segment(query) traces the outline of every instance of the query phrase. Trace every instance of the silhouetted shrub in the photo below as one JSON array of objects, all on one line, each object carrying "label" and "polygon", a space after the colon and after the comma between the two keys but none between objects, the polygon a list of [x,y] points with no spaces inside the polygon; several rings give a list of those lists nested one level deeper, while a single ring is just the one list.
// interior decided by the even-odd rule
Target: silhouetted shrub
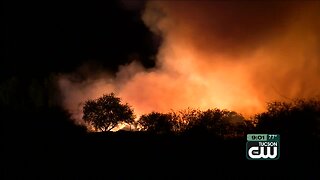
[{"label": "silhouetted shrub", "polygon": [[90,125],[94,127],[96,131],[109,131],[116,127],[119,123],[127,123],[129,124],[134,122],[135,117],[133,109],[127,104],[121,104],[121,102],[120,98],[116,97],[115,97],[114,93],[110,93],[112,94],[105,95],[95,100],[92,100],[86,101],[83,110],[84,115],[83,116],[83,120]]},{"label": "silhouetted shrub", "polygon": [[320,101],[316,99],[312,99],[308,100],[299,99],[291,102],[275,102],[269,103],[267,107],[267,111],[256,115],[255,118],[257,122],[257,131],[265,133],[281,133],[286,135],[303,137],[308,136],[319,137],[320,133]]},{"label": "silhouetted shrub", "polygon": [[167,133],[169,133],[173,131],[174,123],[172,120],[172,116],[169,114],[165,114],[156,112],[152,112],[152,113],[146,115],[142,115],[139,120],[138,122],[141,127],[141,129],[147,131],[160,134]]},{"label": "silhouetted shrub", "polygon": [[201,112],[197,115],[197,118],[194,118],[188,125],[187,130],[194,133],[208,133],[213,134],[219,136],[235,136],[242,135],[244,134],[245,124],[245,118],[241,115],[235,112],[231,111],[216,109],[208,109],[208,110]]},{"label": "silhouetted shrub", "polygon": [[188,108],[188,109],[177,111],[179,112],[173,112],[175,111],[170,112],[171,117],[173,122],[173,129],[175,133],[182,133],[186,132],[193,122],[195,122],[198,120],[201,113],[201,111],[200,110]]},{"label": "silhouetted shrub", "polygon": [[210,134],[222,137],[230,137],[243,136],[248,130],[253,128],[251,121],[246,121],[244,117],[236,112],[224,110],[216,109],[210,109],[206,111],[202,111],[188,108],[188,109],[179,111],[177,112],[173,111],[166,114],[155,112],[146,115],[142,115],[139,120],[138,123],[141,129],[141,130],[161,134],[168,133],[183,134],[187,133],[188,134],[200,135],[201,134]]}]

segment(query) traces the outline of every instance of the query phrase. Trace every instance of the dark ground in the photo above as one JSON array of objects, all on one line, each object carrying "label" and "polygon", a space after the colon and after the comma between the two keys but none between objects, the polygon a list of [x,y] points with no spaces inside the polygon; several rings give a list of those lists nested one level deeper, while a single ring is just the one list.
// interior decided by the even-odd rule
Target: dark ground
[{"label": "dark ground", "polygon": [[279,176],[285,179],[303,175],[304,179],[317,179],[319,166],[319,142],[311,142],[307,144],[303,142],[292,142],[281,139],[281,155],[279,160],[271,161],[250,161],[245,158],[245,145],[246,141],[244,138],[224,140],[206,136],[186,136],[164,135],[155,135],[138,132],[101,133],[85,134],[80,133],[69,136],[46,135],[33,133],[23,136],[15,137],[12,131],[12,136],[4,141],[3,167],[5,179],[134,179],[225,179],[278,179]]}]

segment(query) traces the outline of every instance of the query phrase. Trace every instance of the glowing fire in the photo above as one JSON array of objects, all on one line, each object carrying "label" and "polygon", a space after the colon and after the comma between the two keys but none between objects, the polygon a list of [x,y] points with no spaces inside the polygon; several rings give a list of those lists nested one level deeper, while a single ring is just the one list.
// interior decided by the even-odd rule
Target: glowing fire
[{"label": "glowing fire", "polygon": [[[247,7],[234,11],[237,6],[230,4],[221,4],[212,2],[200,3],[193,3],[188,1],[172,2],[163,1],[157,2],[148,2],[143,18],[151,30],[162,34],[164,40],[158,54],[155,68],[146,70],[137,62],[121,66],[115,78],[105,73],[94,73],[96,78],[89,79],[81,82],[72,82],[68,76],[61,76],[59,83],[61,89],[65,97],[64,106],[74,114],[76,119],[81,120],[81,103],[87,99],[99,97],[103,94],[114,92],[126,102],[132,105],[138,115],[153,111],[164,112],[183,109],[190,107],[204,109],[219,107],[237,111],[247,116],[264,110],[266,102],[277,100],[285,100],[298,97],[302,98],[320,96],[320,38],[319,34],[320,30],[320,3],[288,4],[289,8],[281,9],[275,12],[285,11],[284,15],[264,14],[260,22],[255,20],[255,15],[246,14]],[[275,18],[283,20],[277,23]],[[227,12],[235,12],[232,16]],[[236,23],[243,20],[243,24]],[[252,18],[252,21],[245,18]]]}]

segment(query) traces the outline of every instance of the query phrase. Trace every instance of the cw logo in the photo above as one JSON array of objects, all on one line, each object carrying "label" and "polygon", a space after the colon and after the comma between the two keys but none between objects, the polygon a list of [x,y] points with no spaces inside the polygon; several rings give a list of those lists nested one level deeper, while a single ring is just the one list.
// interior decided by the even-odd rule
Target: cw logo
[{"label": "cw logo", "polygon": [[[255,146],[254,146],[250,148],[249,148],[248,152],[248,156],[253,159],[258,159],[262,158],[266,159],[268,158],[272,159],[276,158],[278,154],[278,150],[276,146],[272,147]],[[273,154],[271,154],[271,148],[273,148]],[[265,154],[265,150],[266,148],[266,152]]]}]

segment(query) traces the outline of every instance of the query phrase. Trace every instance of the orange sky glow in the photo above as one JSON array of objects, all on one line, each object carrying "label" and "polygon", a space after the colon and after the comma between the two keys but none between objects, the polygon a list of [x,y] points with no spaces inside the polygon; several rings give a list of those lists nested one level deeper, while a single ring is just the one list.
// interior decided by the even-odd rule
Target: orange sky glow
[{"label": "orange sky glow", "polygon": [[238,6],[233,4],[212,2],[195,3],[191,1],[170,2],[166,1],[153,1],[148,3],[142,17],[145,23],[153,32],[162,35],[163,41],[157,55],[156,67],[147,70],[137,61],[119,67],[119,70],[115,76],[111,76],[108,72],[89,72],[87,80],[79,82],[72,81],[72,74],[60,76],[59,85],[65,98],[63,106],[71,112],[77,120],[81,121],[81,108],[85,100],[99,97],[103,94],[114,92],[125,102],[129,103],[138,115],[154,111],[165,112],[189,108],[198,108],[204,110],[217,107],[223,109],[233,110],[248,116],[264,111],[267,102],[278,100],[284,101],[296,98],[320,97],[320,3],[315,1],[307,3],[297,4],[293,3],[264,5],[271,7],[267,10],[259,9],[262,5]]}]

